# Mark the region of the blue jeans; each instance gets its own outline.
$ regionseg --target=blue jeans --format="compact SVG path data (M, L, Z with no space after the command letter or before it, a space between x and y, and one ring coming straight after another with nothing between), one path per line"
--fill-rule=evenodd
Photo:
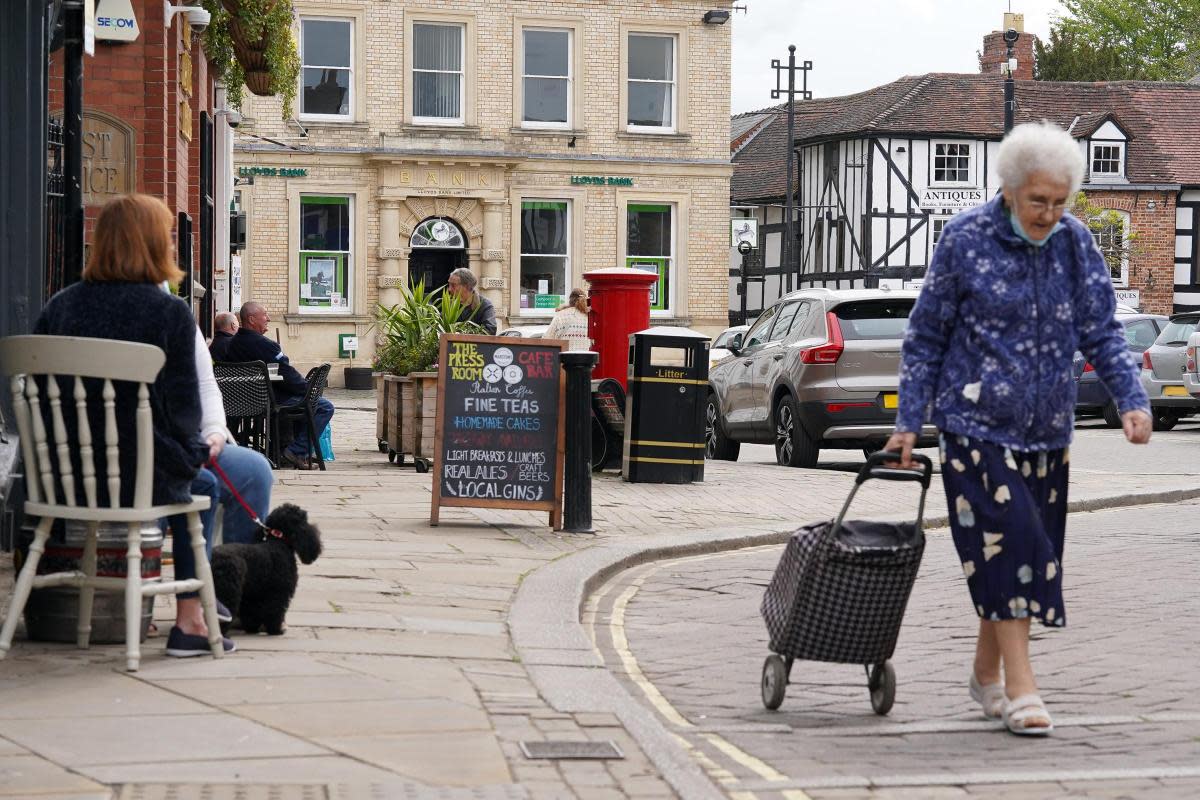
M271 492L274 479L269 460L256 451L229 443L223 450L217 462L242 498L263 521L269 513ZM252 543L257 541L257 529L251 517L234 497L228 486L222 481L219 486L220 494L219 501L224 508L223 523L223 542L228 543Z
M211 506L200 514L207 555L211 558L213 531L213 525L218 504L225 506L224 516L223 541L228 542L250 543L256 540L256 526L225 484L214 472L207 468L201 468L192 482L191 493L197 496L207 496ZM257 452L228 443L218 459L218 464L243 498L262 520L269 512L271 486L274 478L267 459ZM170 526L173 537L173 553L176 579L183 580L196 578L194 555L191 549L186 515L177 515L166 519L165 524ZM181 598L197 597L198 593L180 593Z
M327 399L322 397L317 400L313 415L314 421L315 435L319 438L329 423L334 413L334 405ZM310 454L310 444L308 436L307 425L302 422L296 424L294 438L286 450L299 458L307 458ZM302 404L304 396L296 396L279 403L284 406L296 406Z

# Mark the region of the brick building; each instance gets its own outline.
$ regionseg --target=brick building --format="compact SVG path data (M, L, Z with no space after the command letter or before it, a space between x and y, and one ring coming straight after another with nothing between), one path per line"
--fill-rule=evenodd
M225 271L229 256L228 211L232 187L232 138L225 114L219 112L224 93L211 77L199 36L184 13L175 13L168 24L162 0L133 0L131 4L138 34L132 41L105 40L105 26L98 25L94 56L84 58L83 133L83 190L87 224L84 241L91 241L91 225L100 206L112 197L135 190L162 198L176 215L178 259L188 278L180 289L191 301L201 325L210 332L213 285ZM50 60L48 106L52 117L63 116L63 50L58 50Z
M796 286L918 286L946 220L963 210L984 203L1000 189L993 165L1003 132L1003 78L993 67L1003 61L1001 35L987 36L981 62L986 74L930 74L907 77L859 94L799 103L796 122L797 178L796 253L792 273ZM1121 221L1098 234L1100 248L1113 248L1137 233L1130 255L1113 266L1112 277L1120 300L1143 310L1162 313L1200 308L1200 109L1200 85L1153 82L1063 83L1016 80L1016 123L1049 119L1076 138L1089 166L1082 187L1092 205L1117 211ZM741 131L730 195L736 214L761 217L769 234L782 227L786 114L779 107L734 118ZM770 285L779 287L781 269L777 241L764 242ZM778 294L757 298L752 289L751 299L769 304ZM1032 70L1019 64L1018 78ZM731 309L740 300L731 290Z
M236 147L237 172L254 183L239 187L237 201L249 216L241 298L262 301L279 324L285 349L302 365L337 359L338 334L367 332L376 303L393 304L409 280L440 287L455 266L471 267L505 326L544 323L586 270L627 265L659 274L651 312L660 322L717 331L726 319L730 30L706 13L731 6L729 2L581 0L477 3L466 0L378 3L297 0L297 36L304 66L295 119L281 122L277 99L256 99L246 104Z

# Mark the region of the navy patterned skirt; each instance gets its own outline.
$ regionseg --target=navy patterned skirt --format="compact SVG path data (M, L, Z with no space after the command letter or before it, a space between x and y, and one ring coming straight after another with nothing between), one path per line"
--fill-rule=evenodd
M1062 563L1067 504L1069 449L1021 452L974 438L947 433L940 437L942 475L948 503L953 538L975 607L980 618L993 621L1035 617L1048 626L1065 626L1062 590Z

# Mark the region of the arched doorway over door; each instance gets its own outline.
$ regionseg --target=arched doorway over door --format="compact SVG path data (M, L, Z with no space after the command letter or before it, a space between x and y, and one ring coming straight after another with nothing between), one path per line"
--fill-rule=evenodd
M410 238L409 272L410 282L423 281L428 292L446 285L450 273L456 268L468 266L466 247L467 241L463 231L453 220L443 217L430 217L418 224Z

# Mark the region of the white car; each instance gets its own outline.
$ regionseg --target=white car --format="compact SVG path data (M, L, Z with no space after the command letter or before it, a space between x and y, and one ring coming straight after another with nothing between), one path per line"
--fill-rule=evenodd
M712 343L710 349L710 367L725 358L732 354L727 345L739 334L743 334L749 329L749 325L737 325L726 329L715 338Z
M1200 400L1200 330L1190 335L1187 341L1186 356L1182 374L1184 385L1191 396Z
M535 338L542 338L548 329L548 324L540 325L527 325L512 327L500 332L498 335L508 337Z

